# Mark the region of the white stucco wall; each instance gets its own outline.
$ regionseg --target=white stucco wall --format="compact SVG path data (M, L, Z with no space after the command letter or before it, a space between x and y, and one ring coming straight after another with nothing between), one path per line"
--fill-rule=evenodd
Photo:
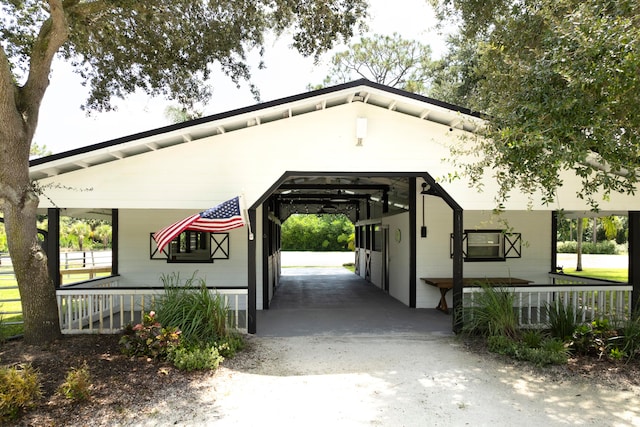
M383 223L389 227L389 294L406 305L409 305L409 273L410 258L409 235L409 212L383 218ZM399 230L399 241L397 239Z
M551 251L551 213L542 211L512 211L504 213L497 217L490 211L463 211L463 229L504 229L507 225L513 232L522 234L522 257L503 261L463 262L463 274L467 277L515 277L530 280L536 283L549 283L548 274L550 269ZM427 196L425 200L425 215L428 232L427 238L421 238L419 234L422 218L421 202L418 207L417 223L417 308L431 308L436 306L440 298L439 290L421 281L420 277L451 277L453 266L450 254L450 236L453 225L453 217L451 209L439 198ZM451 304L451 292L448 293L448 303Z
M216 260L212 263L168 263L164 260L151 260L149 254L150 234L178 220L193 214L191 210L156 210L152 211L135 209L120 209L119 214L119 269L121 286L162 286L161 275L179 272L182 278L189 278L196 270L199 277L205 278L209 286L224 287L247 287L247 254L248 243L246 227L229 231L230 245L230 260Z

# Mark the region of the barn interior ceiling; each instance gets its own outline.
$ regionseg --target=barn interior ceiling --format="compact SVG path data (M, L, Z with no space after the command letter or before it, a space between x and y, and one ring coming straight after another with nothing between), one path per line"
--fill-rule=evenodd
M408 211L410 206L409 176L388 176L348 175L340 175L322 176L294 175L287 178L276 190L271 198L273 210L282 223L290 216L294 214L344 214L353 222L370 218L373 213L377 217L397 214Z

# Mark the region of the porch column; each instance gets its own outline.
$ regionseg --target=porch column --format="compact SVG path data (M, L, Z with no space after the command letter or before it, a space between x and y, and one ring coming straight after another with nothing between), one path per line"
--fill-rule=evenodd
M453 270L452 274L453 284L453 313L452 318L453 326L453 330L456 334L461 331L463 322L460 314L462 310L463 300L463 212L461 208L453 209Z
M558 218L558 211L552 211L551 220L552 221L551 228L551 258L550 273L556 273L558 268L557 257L557 240Z
M640 292L640 211L628 211L628 218L629 231L628 238L628 281L632 286L632 313L634 314L639 310Z
M60 212L59 208L48 208L47 214L48 232L47 230L46 248L48 268L49 274L56 289L60 289L60 243Z
M111 275L114 276L119 274L119 213L118 209L112 209L112 214L111 218L112 222L112 268Z
M416 177L411 177L409 180L409 194L414 196L409 197L409 233L410 239L409 274L409 308L416 308L417 302L417 281L416 277L417 273L417 228L416 224L417 216L417 200L416 190L417 186L416 181Z
M248 305L247 309L248 313L247 325L248 333L255 334L257 329L256 315L257 317L256 302L257 297L256 288L257 283L256 266L256 257L257 251L255 238L253 239L248 239ZM256 226L256 218L257 216L255 208L248 210L248 221L254 226Z

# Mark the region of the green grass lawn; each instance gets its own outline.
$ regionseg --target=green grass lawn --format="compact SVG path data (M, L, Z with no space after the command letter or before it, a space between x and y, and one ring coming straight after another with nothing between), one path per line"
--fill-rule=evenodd
M622 282L628 282L628 270L625 268L589 268L578 272L574 269L564 269L564 273L574 275L592 278L617 281Z

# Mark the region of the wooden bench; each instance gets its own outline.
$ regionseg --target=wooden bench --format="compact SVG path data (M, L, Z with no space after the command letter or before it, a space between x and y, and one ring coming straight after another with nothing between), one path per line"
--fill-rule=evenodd
M62 284L63 280L63 276L68 275L85 274L89 274L89 279L93 279L96 277L96 273L111 273L113 267L109 266L100 266L98 267L90 267L72 268L68 269L60 270L60 283Z
M476 286L480 286L484 284L488 284L492 286L512 286L525 285L533 282L528 280L510 277L481 277L479 278L463 278L463 286L467 287ZM448 306L446 300L446 295L449 290L453 288L453 278L421 278L422 281L432 286L437 287L440 291L441 297L436 309L444 312L445 313L449 313Z

